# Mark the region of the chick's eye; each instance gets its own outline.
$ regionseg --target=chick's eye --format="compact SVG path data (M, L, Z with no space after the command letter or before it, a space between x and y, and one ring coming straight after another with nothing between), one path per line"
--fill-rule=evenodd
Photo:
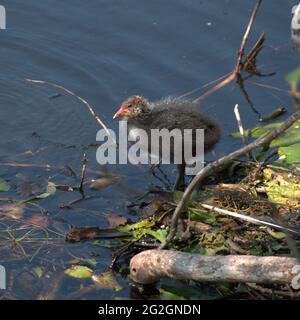
M127 108L131 108L132 106L132 104L128 104L127 107Z

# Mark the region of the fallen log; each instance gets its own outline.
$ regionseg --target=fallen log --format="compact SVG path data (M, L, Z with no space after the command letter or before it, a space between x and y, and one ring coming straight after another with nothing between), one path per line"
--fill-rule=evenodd
M235 282L246 283L269 284L290 284L295 276L291 271L297 264L297 259L289 257L282 257L274 256L262 257L243 255L213 256L204 256L199 254L195 254L166 250L147 250L136 255L131 259L130 266L130 272L132 280L141 284L151 284L163 277L167 277L180 280L192 280L206 282Z

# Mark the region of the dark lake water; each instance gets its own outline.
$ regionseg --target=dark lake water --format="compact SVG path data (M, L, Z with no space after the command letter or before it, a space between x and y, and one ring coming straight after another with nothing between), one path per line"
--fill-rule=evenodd
M149 1L131 0L63 0L1 0L7 11L7 30L0 30L0 176L14 186L21 174L32 180L49 178L56 183L79 183L60 169L67 165L80 175L82 154L86 152L91 170L104 170L96 163L95 154L96 133L100 129L91 116L79 102L58 89L46 86L26 83L25 78L51 81L67 87L88 101L109 127L116 129L118 124L111 119L123 100L129 95L138 94L153 100L166 96L179 96L216 79L231 71L234 67L237 50L254 2L249 0L216 0L204 1L196 0L174 1L156 0ZM299 66L299 53L293 50L290 40L291 7L296 3L287 0L273 1L265 0L260 10L251 37L251 45L262 31L266 31L266 45L258 60L258 67L266 73L276 71L276 76L264 78L253 78L245 85L256 109L265 116L278 107L285 107L291 111L291 103L285 78L287 73ZM27 281L29 288L24 285L25 280L12 282L11 298L36 298L46 294L54 278L61 274L63 266L68 267L76 257L90 258L95 257L97 261L96 269L99 274L106 270L110 262L111 250L97 247L90 243L64 244L63 238L53 234L53 242L39 247L38 240L24 243L24 257L20 260L18 247L8 247L0 250L0 263L6 267L9 279L27 277L33 267L42 266L46 274L41 281ZM46 209L52 224L59 223L66 231L70 225L107 227L103 214L115 213L130 217L126 204L139 192L147 191L150 185L161 185L158 181L150 175L148 166L140 168L128 165L105 168L111 172L122 176L122 182L129 190L115 186L93 193L96 197L73 206L71 210L61 209L58 205L74 200L78 195L73 193L57 192L54 196L37 202ZM257 125L257 117L246 102L237 84L230 84L205 100L200 107L222 124L223 137L213 153L206 156L210 160L223 155L241 145L240 140L234 140L228 135L237 128L232 108L239 103L245 127ZM110 290L99 290L88 298L100 298L131 297L131 291L128 280L118 278L124 289L117 293ZM54 297L62 299L78 289L78 281L67 278ZM2 198L9 197L21 199L13 186L10 192L0 194ZM47 164L56 168L47 170L38 166ZM12 163L33 165L25 167L7 165ZM31 206L26 215L40 210ZM1 228L4 237L7 226L4 221ZM206 91L202 89L190 98L195 98ZM269 88L258 86L254 82L270 86ZM49 98L58 93L63 93L58 98ZM23 224L18 220L15 225L19 227Z

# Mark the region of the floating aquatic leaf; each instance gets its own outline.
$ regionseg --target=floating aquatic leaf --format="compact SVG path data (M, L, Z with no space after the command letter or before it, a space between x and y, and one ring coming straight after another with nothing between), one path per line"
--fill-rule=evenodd
M43 269L40 267L36 267L32 269L32 273L38 278L42 278L42 277L44 273Z
M125 245L126 243L126 239L106 239L104 240L100 239L102 240L97 240L93 242L93 244L100 247L109 248L119 248Z
M118 177L110 176L112 177L105 177L94 180L91 182L90 187L95 190L100 190L106 188L119 182L120 178Z
M260 120L263 122L265 122L273 120L277 118L287 112L287 110L285 108L281 107L279 108L278 108L270 114L265 116Z
M23 217L25 206L24 204L10 203L0 203L0 215L4 215L6 218L11 219L19 219Z
M107 222L108 220L109 226L110 228L114 228L118 227L122 225L125 225L128 221L128 219L126 217L118 215L110 214L106 216Z
M67 234L65 240L68 242L78 242L87 240L91 240L103 238L115 238L127 236L127 234L123 232L121 232L117 229L101 229L97 227L78 227L80 228L73 227Z
M33 215L33 216L26 220L26 224L33 225L33 226L37 226L45 228L49 225L49 219L46 215L38 214Z
M131 224L124 226L119 227L118 230L125 232L128 232L136 229L149 228L150 228L155 225L155 221L151 219L144 219L136 223L132 224Z
M121 291L123 288L118 282L116 278L113 273L114 272L109 271L98 275L94 275L91 277L98 287L102 288L109 289L116 291Z
M17 194L21 195L25 197L34 195L35 196L44 193L46 188L47 188L48 182L46 179L36 179L36 181L31 181L26 175L18 173L16 176L19 180L17 184Z
M295 92L297 91L297 87L300 79L300 67L290 73L286 78L287 82L290 84L291 88L292 91Z
M139 215L145 217L145 218L150 217L157 217L161 218L161 216L171 207L163 200L159 199L155 199L148 204L142 207L139 211ZM172 201L172 198L171 200L168 201Z
M4 179L0 178L0 192L6 192L10 190L10 186Z
M89 258L91 259L85 259L86 262L92 266L94 266L94 268L97 264L97 260L93 258Z
M80 279L91 278L91 277L93 274L93 270L85 266L76 265L72 266L72 267L65 270L64 273L74 278Z
M46 187L46 192L45 192L41 194L36 196L37 199L43 199L48 197L54 194L55 194L56 190L55 184L51 182L48 182L47 189Z

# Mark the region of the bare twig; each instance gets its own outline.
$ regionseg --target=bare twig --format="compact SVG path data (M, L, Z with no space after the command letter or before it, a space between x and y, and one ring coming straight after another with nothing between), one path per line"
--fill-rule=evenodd
M184 210L189 200L194 189L197 188L204 179L223 165L246 154L250 152L254 149L260 147L264 147L270 144L270 142L276 138L294 124L298 120L300 119L300 109L290 116L281 126L274 129L266 135L257 139L253 142L209 164L200 171L193 179L185 191L183 196L181 200L177 206L173 216L170 231L165 243L162 244L160 248L165 248L170 242L176 234L178 220L181 214L182 210Z
M262 0L257 0L253 11L252 12L249 22L242 40L238 54L235 70L238 73L240 73L242 66L242 61L244 54L245 48L247 44L250 33L257 14L259 8L261 4Z
M64 91L73 96L85 105L87 109L91 114L97 123L99 123L103 128L114 143L115 144L117 145L117 143L113 136L111 135L110 131L101 119L95 112L91 105L84 99L72 91L68 89L61 85L51 82L43 80L39 80L27 79L25 80L31 83L42 84L46 84L53 87L58 88Z
M298 299L300 298L300 294L296 292L292 292L280 290L276 290L262 287L263 286L258 286L257 284L251 283L246 283L246 284L250 289L259 291L259 292L263 294L267 294L269 296L274 296L275 294L278 296L282 296L286 298L291 298L293 299L298 298Z
M0 166L17 167L32 167L39 168L54 169L52 168L59 169L63 169L63 167L55 167L48 164L29 164L19 163L11 162L9 163L0 163Z
M248 143L247 138L245 134L245 132L241 118L239 110L239 106L240 105L236 104L234 109L234 113L236 118L239 130L240 133L242 138L243 144L246 146Z
M91 114L97 123L100 124L110 138L114 145L118 148L119 146L114 136L115 135L112 135L110 130L101 119L95 112L92 106L84 99L72 91L68 89L61 85L51 82L43 80L39 80L27 79L25 80L31 83L42 84L46 84L53 87L58 88L64 91L77 99L84 104L87 109ZM132 159L132 155L128 154L129 159L132 160L131 163L135 163ZM139 168L139 164L135 165ZM124 152L123 149L122 152ZM127 152L126 155L127 157Z
M227 85L236 79L236 75L237 77L235 70L233 70L229 75L228 77L227 77L222 81L213 87L205 93L199 97L192 101L195 103L196 103L200 102L208 97L208 96L217 91L223 87Z
M239 106L240 105L236 104L234 109L234 113L236 118L239 130L240 133L242 138L243 144L246 146L248 144L248 140L246 135L245 132L242 121L239 110ZM251 158L253 161L253 156L250 151L248 155L250 160Z
M242 60L244 56L245 48L247 44L251 30L257 14L259 8L261 4L262 0L257 0L255 6L253 10L248 24L240 45L240 48L237 55L236 64L234 69L224 80L219 83L202 95L194 100L193 102L197 103L203 100L216 91L227 85L233 81L237 79L243 69L244 64L243 64ZM252 49L250 53L253 51ZM256 57L257 53L255 56Z
M86 154L83 155L82 164L83 162L82 169L81 179L80 183L79 190L84 197L84 188L83 190L85 176L87 168L87 164L88 160L86 156Z
M298 230L294 228L285 227L285 226L277 224L274 222L270 222L259 219L249 216L245 215L235 212L215 207L207 204L202 204L201 202L201 206L206 209L222 214L228 215L248 222L260 225L268 226L272 228L291 233L295 235L300 236L300 229Z
M240 74L239 74L236 81L239 86L241 91L247 102L251 108L254 113L258 116L259 121L261 121L262 117L261 113L256 109L252 101L251 100L249 95L245 87L245 79L242 78Z

